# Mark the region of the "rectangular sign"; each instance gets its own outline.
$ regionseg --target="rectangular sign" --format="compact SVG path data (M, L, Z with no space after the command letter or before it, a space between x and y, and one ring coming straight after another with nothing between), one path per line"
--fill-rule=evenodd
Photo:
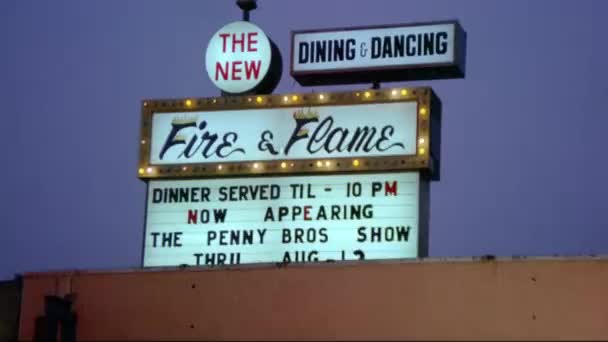
M431 170L431 158L435 156L433 128L439 124L436 98L429 88L409 89L367 90L359 92L285 95L204 99L191 99L172 101L146 101L144 107L139 174L141 178L180 178L196 176L220 176L246 174L270 174L381 170Z
M399 173L275 177L196 180L153 180L149 182L148 191L143 266L216 265L279 262L322 262L326 261L413 258L427 255L426 228L428 217L428 182L421 180L418 172L403 172Z
M423 24L395 25L319 30L297 31L292 32L291 75L302 85L337 84L415 80L464 77L466 34L457 21L449 21Z
M324 159L357 156L416 155L417 135L417 102L396 102L392 103L333 106L326 106L315 108L281 108L216 111L206 111L183 113L158 113L153 115L150 160L150 165L192 164L208 162L218 163L223 162L262 161L273 160L277 158L299 159L320 158ZM212 135L217 135L216 143L212 144ZM209 138L205 140L205 133Z

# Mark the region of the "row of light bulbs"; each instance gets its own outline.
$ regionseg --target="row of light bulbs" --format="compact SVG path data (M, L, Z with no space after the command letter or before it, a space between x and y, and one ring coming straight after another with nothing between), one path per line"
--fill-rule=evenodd
M407 96L410 92L406 89L393 89L390 94L394 97L399 96ZM419 138L418 143L418 155L422 155L426 154L425 143L425 138ZM363 92L356 92L354 96L367 99L373 96L373 91L365 91ZM290 96L283 96L283 102L287 103L291 101L296 102L302 98L295 94ZM139 168L139 175L149 174L153 174L156 170L152 167L145 168ZM317 161L316 166L320 168L324 166L329 168L331 165L331 161ZM281 162L280 167L285 170L288 167L295 167L294 163ZM186 107L191 108L194 104L193 100L186 99L184 103ZM254 169L259 169L263 167L263 164L257 162L250 165ZM255 101L258 105L264 102L264 97L260 96L255 97ZM419 114L423 116L427 114L427 108L422 106L419 110ZM353 166L357 167L361 164L357 158L352 161ZM327 96L321 93L317 95L319 100L324 100ZM223 170L224 166L220 164L216 167L218 171ZM253 102L254 100L251 96L247 98L247 102ZM187 171L189 167L183 166L181 171ZM140 144L146 144L146 140L142 139ZM212 102L216 103L218 99L213 99ZM147 102L144 102L144 106L146 106Z
M390 94L394 97L401 95L402 96L407 96L410 92L406 89L393 89ZM289 96L285 95L283 98L283 103L295 102L301 99L301 97L297 95L293 95ZM365 91L362 93L357 91L355 94L356 97L361 97L362 94L365 99L371 98L373 95L373 91ZM186 107L190 108L190 107L194 106L194 101L191 99L186 99L184 103ZM264 97L260 96L255 97L255 102L259 104L264 103ZM327 96L321 93L317 95L318 100L325 100ZM254 98L249 96L247 99L248 102L253 102ZM217 99L213 98L212 102L217 104ZM146 106L148 102L144 102L144 106Z
M319 160L314 164L319 168L325 167L328 168L332 166L332 162L329 160ZM142 168L144 167L138 169L139 175L150 174L155 173L155 167L150 167ZM281 162L280 165L281 169L286 169L289 167L295 167L295 165L292 161L291 163L285 162ZM251 164L251 168L258 170L263 168L264 164L260 162L256 162ZM357 167L361 166L361 161L358 159L352 159L352 166ZM216 167L218 171L223 171L224 167L221 163ZM183 172L188 171L188 167L184 165L181 169ZM424 148L419 148L419 152L423 152L420 154L424 154ZM419 138L423 143L424 139Z
M328 168L332 166L332 162L328 160L318 160L315 164L318 168L324 167ZM152 174L156 171L153 167L149 166L145 168L139 168L139 175L148 174ZM294 163L280 162L281 169L285 169L288 167L294 167L295 165ZM264 164L255 162L257 163L250 164L252 168L257 170L263 168ZM355 168L362 164L358 159L353 159L352 164ZM418 147L418 154L423 155L427 152L424 147ZM217 167L217 171L222 171L225 167L220 163ZM188 171L188 166L182 166L182 171ZM420 138L419 141L420 144L424 144L424 138Z

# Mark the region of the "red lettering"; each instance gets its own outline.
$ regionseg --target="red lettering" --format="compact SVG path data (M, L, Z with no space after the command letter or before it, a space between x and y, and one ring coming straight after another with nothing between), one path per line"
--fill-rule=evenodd
M250 53L251 52L257 51L257 47L253 46L256 45L258 41L253 38L254 37L258 35L258 33L256 32L251 32L249 33L248 34L248 40L247 49Z
M304 220L309 221L311 220L310 213L311 206L304 206Z
M245 51L244 50L245 42L245 34L243 33L240 34L241 39L240 40L236 38L236 34L233 34L232 41L232 52L235 52L236 46L236 45L240 45L241 47L241 52Z
M237 68L237 64L240 65L244 62L240 61L233 61L232 68L232 80L241 80L241 79L240 75L237 75L237 73L241 73L243 69L241 68Z
M259 72L261 68L261 61L259 60L257 61L245 61L245 71L247 80L251 79L252 73L254 78L254 79L258 79L259 75Z
M228 78L229 69L229 65L228 62L226 62L225 67L225 69L222 68L222 64L220 62L216 62L216 67L215 80L217 81L220 73L224 81L225 80Z
M385 182L385 196L387 196L390 194L396 196L397 194L397 182L395 181L393 181L392 185L389 185L389 182Z
M197 216L198 212L195 210L188 210L188 224L196 224L197 222Z
M231 35L228 33L222 33L218 35L222 38L222 52L224 53L226 52L227 38Z

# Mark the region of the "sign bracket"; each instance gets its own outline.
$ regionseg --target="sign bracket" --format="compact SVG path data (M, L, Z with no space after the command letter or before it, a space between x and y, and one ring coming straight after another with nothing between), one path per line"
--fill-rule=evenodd
M248 22L250 21L250 11L255 10L257 7L257 0L237 0L236 2L238 7L243 11L242 15L242 20Z

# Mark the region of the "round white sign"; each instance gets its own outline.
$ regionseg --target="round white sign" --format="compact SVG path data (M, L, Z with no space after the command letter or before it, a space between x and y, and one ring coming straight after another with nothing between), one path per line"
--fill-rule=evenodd
M226 25L216 32L209 42L206 52L206 69L209 77L216 86L225 92L235 94L247 92L253 89L262 82L269 70L271 61L271 45L269 39L261 29L250 22L238 21Z

